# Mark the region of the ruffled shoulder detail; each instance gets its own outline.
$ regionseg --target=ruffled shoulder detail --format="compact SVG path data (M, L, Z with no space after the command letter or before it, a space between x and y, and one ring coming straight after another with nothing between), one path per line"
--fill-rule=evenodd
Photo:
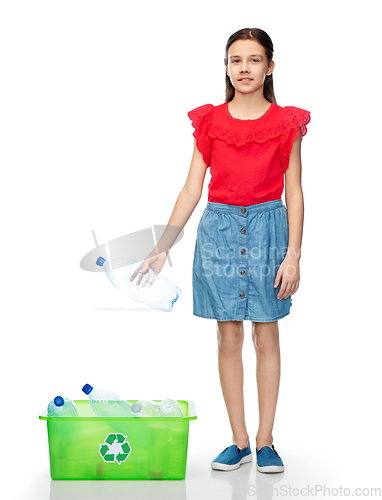
M252 130L248 132L240 132L216 123L213 119L215 106L211 104L206 104L188 112L188 116L192 121L192 125L195 129L193 136L195 137L198 149L202 153L204 162L210 167L211 155L211 139L219 139L225 141L227 144L241 147L253 142L262 144L271 139L280 137L279 141L278 152L281 166L284 172L289 167L289 156L293 145L293 141L298 137L300 130L302 138L307 132L307 125L310 121L310 111L300 108L292 106L279 107L274 121L265 127Z
M192 110L188 112L188 116L192 122L192 125L195 129L192 135L195 137L198 150L202 153L204 162L210 167L211 153L211 142L209 136L209 130L211 126L214 108L214 105L210 104L206 104Z
M285 106L282 111L281 118L281 124L283 131L280 138L279 155L280 162L283 170L285 172L289 165L289 158L293 145L294 140L299 136L299 132L301 131L301 142L307 131L307 124L311 121L310 111L300 108L292 106Z
M242 133L216 124L212 124L209 131L209 137L224 140L228 144L238 147L244 146L251 142L263 143L270 139L280 136L283 131L279 123L278 123L266 128L256 130L246 133Z
M307 125L310 121L310 111L300 108L292 106L284 106L281 117L282 125L288 130L293 130L292 139L293 141L299 134L300 129L301 131L301 137L305 136L307 132Z

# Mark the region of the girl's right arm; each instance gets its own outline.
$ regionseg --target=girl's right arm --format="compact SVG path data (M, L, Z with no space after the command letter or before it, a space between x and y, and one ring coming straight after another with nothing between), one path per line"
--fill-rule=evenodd
M146 258L143 263L141 268L135 271L130 280L132 282L139 272L141 275L136 283L138 286L143 277L142 275L147 273L149 266L155 271L159 273L164 265L168 254L172 246L183 229L201 198L206 171L208 167L204 161L202 154L197 148L196 140L194 137L194 149L188 176L184 185L178 196L167 226L163 234L155 248Z

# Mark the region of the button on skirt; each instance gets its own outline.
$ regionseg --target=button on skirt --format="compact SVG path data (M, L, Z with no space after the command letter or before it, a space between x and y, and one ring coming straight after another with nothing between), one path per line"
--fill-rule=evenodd
M268 322L275 321L289 314L293 296L281 300L277 298L282 282L282 277L278 286L274 288L276 274L287 252L289 235L288 226L287 209L280 199L244 207L240 206L208 202L198 225L193 264L193 315L223 321L236 321L249 320L259 322Z

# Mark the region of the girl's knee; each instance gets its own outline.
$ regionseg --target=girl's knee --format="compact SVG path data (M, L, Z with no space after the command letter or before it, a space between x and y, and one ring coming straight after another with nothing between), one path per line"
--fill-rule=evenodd
M244 340L244 330L242 321L229 321L225 322L217 321L217 333L218 345L219 349L233 350L242 348Z
M279 337L278 322L277 321L273 322L252 322L252 339L256 350L263 352L271 352L275 350L279 349Z

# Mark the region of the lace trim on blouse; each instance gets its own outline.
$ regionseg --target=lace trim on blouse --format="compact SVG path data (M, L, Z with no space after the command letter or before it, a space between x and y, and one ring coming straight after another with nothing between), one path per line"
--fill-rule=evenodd
M240 147L246 145L251 142L263 143L270 139L278 137L281 134L282 130L279 124L262 129L247 133L242 133L214 124L212 124L208 133L209 137L224 140L228 144L235 145L236 147Z
M207 104L194 109L187 114L192 121L192 125L195 129L193 135L196 140L198 150L202 153L204 162L209 166L210 162L211 155L210 140L208 135L208 131L211 125L214 106L211 104Z
M297 138L301 129L301 138L307 134L307 125L310 121L310 112L306 110L292 106L287 106L282 109L281 120L277 123L262 129L258 129L247 133L241 133L212 123L212 119L214 106L211 103L206 105L196 108L187 114L192 121L192 126L196 128L193 134L197 141L197 146L200 152L202 152L204 162L209 166L211 153L210 142L210 138L217 138L224 141L228 144L240 147L244 146L251 142L262 143L280 136L280 142L278 152L281 165L284 173L289 164L289 156L293 145L293 141Z
M280 139L280 143L278 153L282 169L285 172L289 165L289 158L294 141L298 136L301 129L301 141L302 141L307 132L307 125L310 121L310 111L305 110L297 107L289 106L284 106L282 114L281 125L284 129Z

